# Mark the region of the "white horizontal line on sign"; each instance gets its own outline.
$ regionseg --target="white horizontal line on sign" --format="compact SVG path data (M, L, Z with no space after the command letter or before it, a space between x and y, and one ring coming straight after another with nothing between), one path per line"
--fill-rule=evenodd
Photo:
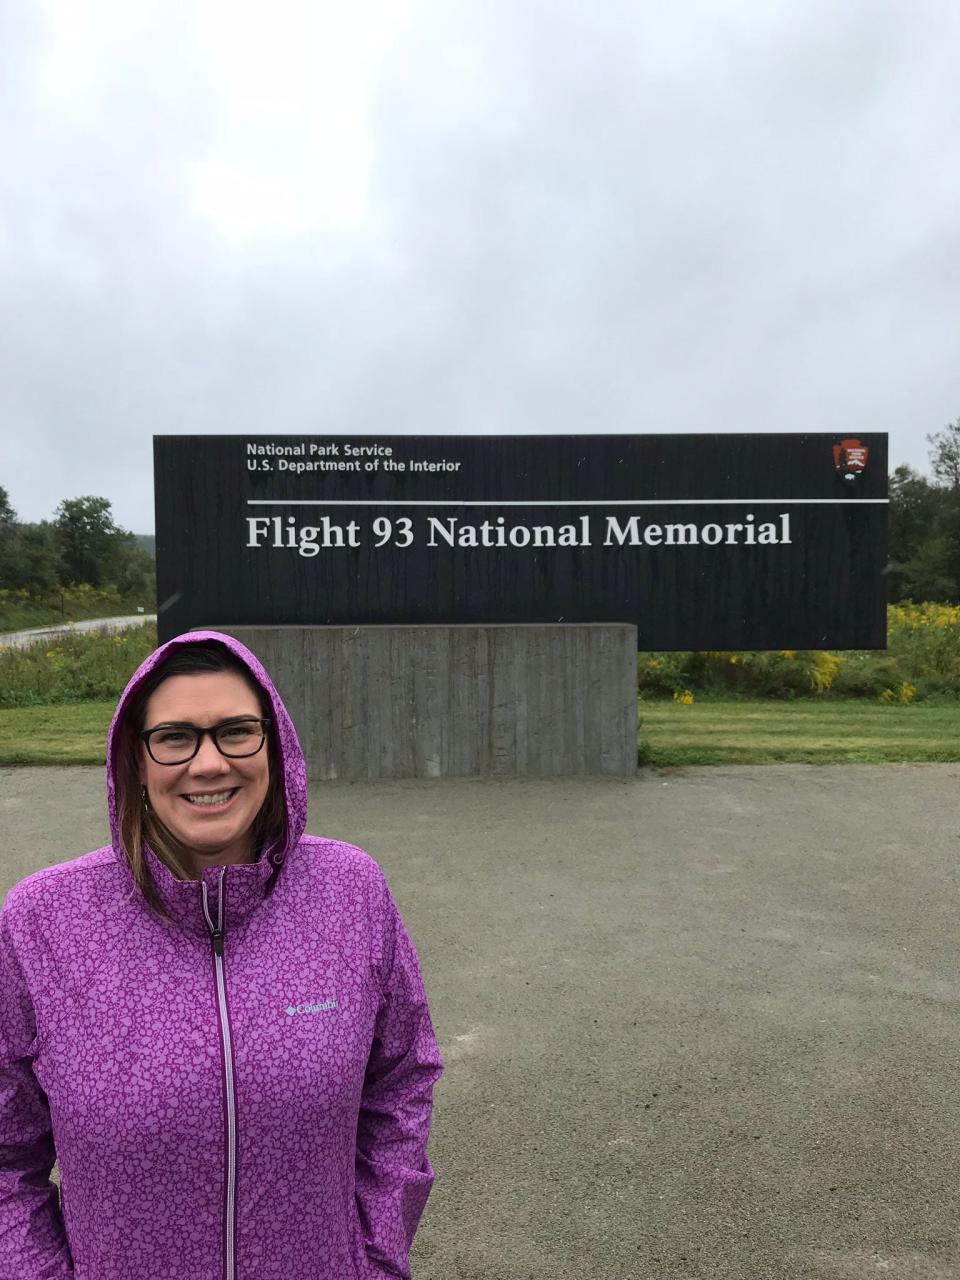
M773 505L782 506L804 504L811 505L847 504L855 501L860 504L889 504L888 498L867 498L854 500L850 498L740 498L686 499L613 500L418 500L388 499L247 499L247 505L382 506L474 507L490 506L503 507L619 506L756 505Z

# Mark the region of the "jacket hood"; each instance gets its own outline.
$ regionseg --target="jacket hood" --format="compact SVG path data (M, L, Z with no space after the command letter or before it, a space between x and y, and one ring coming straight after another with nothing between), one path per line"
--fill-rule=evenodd
M120 844L115 790L114 755L118 737L118 728L127 714L131 698L144 680L173 650L198 643L214 641L223 646L245 667L254 681L266 694L271 707L276 755L273 767L282 772L287 818L286 834L282 846L269 849L269 861L278 868L299 842L305 830L307 807L307 784L304 757L291 719L269 676L255 655L236 639L218 632L202 630L186 633L176 637L156 649L136 670L123 691L110 725L107 738L106 771L108 810L112 846L117 856L126 861Z

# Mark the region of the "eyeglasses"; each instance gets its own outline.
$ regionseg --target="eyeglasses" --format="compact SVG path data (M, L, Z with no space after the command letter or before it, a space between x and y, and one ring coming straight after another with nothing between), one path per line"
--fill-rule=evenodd
M154 762L161 765L174 765L186 763L198 753L203 737L209 735L220 754L228 758L242 758L255 755L260 751L266 738L266 731L271 722L270 718L255 718L251 717L227 720L206 728L186 723L169 724L142 731L139 735Z

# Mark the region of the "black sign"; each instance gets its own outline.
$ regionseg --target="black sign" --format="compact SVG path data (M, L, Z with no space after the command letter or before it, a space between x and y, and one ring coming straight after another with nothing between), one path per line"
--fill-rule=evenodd
M885 434L401 437L155 436L156 542L161 640L202 624L301 624L636 623L642 649L882 648L885 644L887 443Z

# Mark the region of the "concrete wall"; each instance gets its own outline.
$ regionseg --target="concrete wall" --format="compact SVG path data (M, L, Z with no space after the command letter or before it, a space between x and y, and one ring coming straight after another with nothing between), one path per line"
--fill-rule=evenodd
M630 775L636 771L637 725L636 627L627 624L557 625L537 626L216 627L239 639L260 657L278 687L296 725L312 779L465 776L548 776L586 774Z

